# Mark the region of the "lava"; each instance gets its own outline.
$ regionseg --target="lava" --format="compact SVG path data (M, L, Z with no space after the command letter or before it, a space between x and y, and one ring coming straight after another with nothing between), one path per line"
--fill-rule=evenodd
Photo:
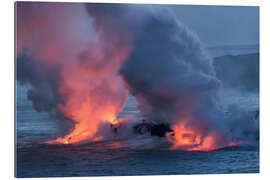
M203 135L190 128L186 127L185 121L180 123L175 125L172 128L174 132L172 137L169 133L167 136L166 136L169 142L171 142L173 144L171 148L172 149L180 149L189 151L196 150L208 151L213 150L217 148L215 144L215 139L213 136L209 135L205 137L201 136Z

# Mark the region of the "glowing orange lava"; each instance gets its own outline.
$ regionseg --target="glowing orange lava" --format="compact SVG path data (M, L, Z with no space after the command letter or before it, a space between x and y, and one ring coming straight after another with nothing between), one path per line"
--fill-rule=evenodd
M210 151L225 147L234 146L240 144L244 144L244 142L242 142L224 141L223 144L219 142L218 144L218 140L217 135L215 132L211 132L206 135L203 136L203 133L201 133L199 128L196 132L196 128L187 126L187 121L181 121L181 123L175 125L171 128L174 130L174 136L167 135L167 139L174 145L170 148L173 149L180 149L188 151Z
M200 150L207 151L215 149L215 141L213 137L211 136L206 136L202 142L202 136L193 130L189 128L185 127L185 123L181 123L174 126L173 127L174 132L174 136L167 136L168 139L173 145L172 149L180 148L181 149L190 151L195 150Z
M71 144L78 143L84 141L98 141L104 139L101 135L96 135L99 129L101 123L115 124L119 122L116 118L118 113L121 111L125 101L125 94L121 88L122 88L119 84L121 80L117 77L110 77L110 81L107 81L106 77L93 85L89 82L90 78L86 75L74 73L67 73L63 71L65 77L64 81L60 85L59 92L64 98L64 103L58 105L58 109L68 118L73 120L75 123L74 127L70 133L63 137L58 137L57 139L48 141L47 143L52 143Z
M116 118L118 113L121 111L125 103L127 95L126 91L122 85L121 77L117 73L117 71L120 67L122 63L126 58L131 48L130 46L126 46L117 48L108 48L113 50L107 53L111 54L109 59L103 48L107 48L108 45L104 45L101 43L101 45L97 44L93 45L91 49L82 56L79 62L75 61L66 62L61 69L61 80L59 84L58 91L59 95L62 99L61 103L57 107L65 117L74 121L75 125L70 133L63 137L58 137L57 139L46 142L49 143L55 143L72 144L84 141L98 141L103 139L104 137L100 135L97 135L99 127L102 123L114 124L118 123ZM100 41L103 42L110 42L110 40L104 40ZM100 39L105 38L101 36Z
M59 137L55 140L50 141L47 143L54 143L71 144L80 142L84 140L99 141L103 139L103 137L101 136L94 136L97 131L98 131L99 125L102 122L107 122L111 124L117 124L118 122L116 118L116 113L113 106L111 107L103 107L103 112L100 112L100 114L91 113L91 105L90 100L88 100L77 110L73 110L69 112L64 112L71 117L73 117L73 120L77 122L74 128L69 134L64 137Z

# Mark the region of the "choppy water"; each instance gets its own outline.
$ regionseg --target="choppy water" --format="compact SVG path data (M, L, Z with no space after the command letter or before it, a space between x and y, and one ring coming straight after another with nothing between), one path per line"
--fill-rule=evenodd
M36 139L43 139L54 135L57 130L56 119L52 119L43 113L38 113L33 110L30 102L26 101L26 97L22 96L18 99L17 110L17 177L46 177L69 176L91 176L136 175L150 175L173 174L202 174L225 173L255 173L259 172L259 148L258 144L253 144L236 147L227 148L222 150L207 152L194 152L174 151L160 148L148 149L143 149L117 148L117 142L107 142L85 145L81 146L51 145L38 144L34 143ZM259 108L258 95L253 93L246 93L241 96L231 93L224 98L224 104L228 104L233 101L241 104L252 111ZM127 104L122 115L131 113L137 114L135 99L130 99Z
M44 177L67 176L105 176L138 175L158 175L181 174L202 174L225 173L255 173L259 172L259 154L257 146L235 147L216 151L206 152L194 152L176 151L156 149L144 150L137 150L125 148L113 148L114 145L110 143L101 143L85 146L76 147L58 146L51 146L45 145L32 148L22 148L18 150L18 164L17 173L18 177Z
M52 145L38 144L36 140L46 139L50 137L54 137L61 123L59 120L49 116L45 113L39 113L35 112L26 97L26 88L17 84L17 115L16 129L17 135L17 177L48 177L71 176L93 176L148 175L187 174L202 174L225 173L259 173L259 144L254 144L244 145L236 147L232 147L210 152L190 152L171 150L164 148L132 149L126 147L118 148L118 142L103 142L79 146L63 145ZM258 92L252 92L234 91L222 90L221 98L225 111L227 104L236 103L251 111L259 110L259 97ZM131 97L126 104L124 109L120 116L127 114L139 115L136 107L136 101Z

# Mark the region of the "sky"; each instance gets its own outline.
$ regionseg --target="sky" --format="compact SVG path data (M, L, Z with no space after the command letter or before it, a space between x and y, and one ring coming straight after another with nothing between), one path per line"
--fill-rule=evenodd
M202 6L180 5L171 6L178 18L194 32L196 33L202 42L206 46L229 45L234 45L259 44L259 7L251 6Z

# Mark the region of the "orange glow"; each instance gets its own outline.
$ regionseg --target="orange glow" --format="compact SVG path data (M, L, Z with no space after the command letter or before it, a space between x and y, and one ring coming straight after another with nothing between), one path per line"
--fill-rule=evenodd
M123 147L123 143L119 141L115 141L113 142L108 144L109 147L115 149L113 148L118 148Z
M57 110L68 122L73 121L74 125L68 134L62 137L47 141L47 143L61 143L66 144L77 143L83 141L98 141L104 138L102 133L98 133L101 123L115 124L118 123L117 114L121 111L126 100L127 93L123 86L118 71L124 61L130 53L132 48L133 34L123 27L110 22L114 17L106 19L106 22L99 23L99 16L91 15L85 10L85 4L57 4L53 6L43 2L41 6L29 3L25 4L19 3L18 8L18 41L16 48L16 54L17 56L23 53L31 57L36 61L42 62L42 70L45 76L52 72L56 74L55 79L45 78L50 84L53 93L55 93ZM92 32L92 28L97 33Z
M214 136L210 136L212 135L205 137L202 144L196 147L188 149L189 150L194 150L209 151L214 150L218 148L215 144L215 140Z
M208 135L204 137L201 133L195 130L191 127L187 127L186 122L188 121L181 121L181 123L177 124L172 127L174 131L174 136L167 136L168 140L173 144L172 149L181 149L189 151L208 151L212 150L217 149L216 142L214 135Z
M51 143L61 143L66 144L77 143L84 140L89 140L96 141L101 140L104 138L100 136L98 137L94 137L95 133L97 132L99 127L99 123L103 122L107 122L113 124L117 124L118 122L116 119L117 112L114 106L106 106L102 107L102 112L101 109L96 109L96 112L91 112L92 108L93 110L92 104L90 98L86 98L88 99L78 107L74 106L73 106L75 102L71 101L73 105L71 105L67 104L66 107L62 106L59 106L59 108L66 116L71 117L76 123L74 128L69 134L64 137L60 137L55 140L51 141L48 142Z
M204 136L203 135L200 129L201 128L194 129L196 128L187 126L188 119L184 119L186 120L181 121L181 123L175 125L171 128L174 130L174 136L170 136L168 133L167 137L168 141L172 143L173 144L171 148L172 149L180 149L188 151L210 151L225 147L233 146L246 143L248 142L239 141L241 142L228 141L224 140L224 142L218 142L218 136L221 137L221 134L217 134L217 132L211 132Z
M61 72L62 79L59 84L58 93L63 99L63 103L58 104L58 108L64 116L74 121L75 123L74 127L70 133L63 137L58 137L57 139L48 141L47 143L56 143L69 144L78 143L82 141L98 141L104 138L103 136L95 137L101 123L118 124L117 115L122 109L126 100L126 91L121 84L121 80L115 71L116 71L117 67L121 65L119 59L118 62L109 67L103 66L99 69L85 66L84 68L71 64L64 66ZM124 55L115 51L115 58L124 58Z

